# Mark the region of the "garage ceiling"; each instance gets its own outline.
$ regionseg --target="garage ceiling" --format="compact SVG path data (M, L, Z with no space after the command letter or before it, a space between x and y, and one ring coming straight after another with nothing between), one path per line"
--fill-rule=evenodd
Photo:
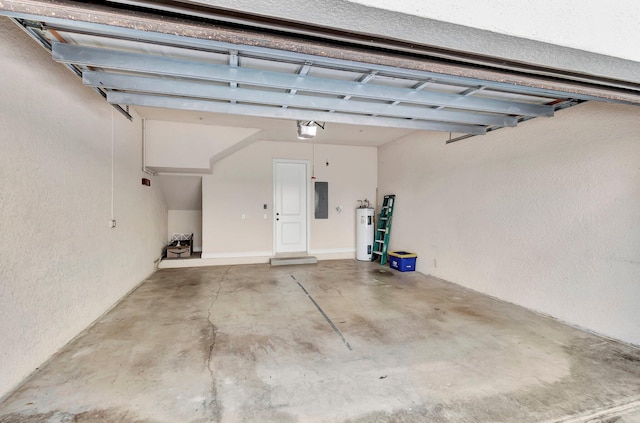
M309 39L302 40L273 33L247 33L245 29L217 27L212 37L210 22L196 16L172 15L170 19L162 15L162 6L141 11L120 5L108 7L61 1L19 2L6 1L0 7L33 37L51 52L53 60L65 64L80 76L85 85L92 87L125 114L128 106L139 106L247 116L419 130L429 130L471 135L479 135L533 118L553 116L556 111L599 97L583 92L575 92L502 82L499 78L483 79L468 76L473 72L434 72L405 64L424 59L399 57L397 66L390 65L390 52L374 51L340 45L342 57L324 53L323 44L316 41L316 55L294 48L303 42L314 43ZM344 58L350 47L355 61ZM181 30L170 31L172 20ZM383 55L384 60L362 60ZM254 42L257 36L268 41ZM445 67L455 69L449 62Z
M208 51L194 50L128 41L124 43L102 37L81 35L60 31L56 33L65 43L52 41L53 59L82 68L84 84L105 89L108 101L115 104L148 106L277 118L324 121L341 123L443 131L483 135L489 127L515 126L521 117L552 116L558 99L497 90L483 85L474 85L464 79L437 77L433 75L407 74L398 69L384 69L367 67L362 64L290 55L281 59L276 51L249 52L241 47L210 43Z

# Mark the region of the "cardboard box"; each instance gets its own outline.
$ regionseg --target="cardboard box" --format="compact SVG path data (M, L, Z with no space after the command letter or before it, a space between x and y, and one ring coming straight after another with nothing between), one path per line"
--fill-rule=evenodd
M190 255L190 248L187 244L187 246L171 246L167 247L167 258L182 258L189 257Z

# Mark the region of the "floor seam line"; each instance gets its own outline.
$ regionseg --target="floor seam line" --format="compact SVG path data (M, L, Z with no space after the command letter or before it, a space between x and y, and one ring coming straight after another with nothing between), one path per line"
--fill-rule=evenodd
M318 310L340 338L346 347L352 352L352 348L342 333L332 321L320 306L306 289L295 277L292 273L291 277L298 285L316 307Z

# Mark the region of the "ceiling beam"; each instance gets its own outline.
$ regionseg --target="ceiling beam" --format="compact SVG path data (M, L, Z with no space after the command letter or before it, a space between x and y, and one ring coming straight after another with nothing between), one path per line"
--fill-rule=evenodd
M108 91L106 100L113 104L165 108L219 113L294 120L312 120L357 125L401 128L419 130L426 130L473 134L483 134L487 131L484 126L457 124L384 117L375 117L350 114L322 112L308 110L241 104L233 104L226 102L216 102L204 100L142 94Z
M307 75L310 70L312 65L311 62L306 62L305 64L301 66L298 70L298 75ZM291 89L287 91L292 94L296 94L297 90L295 89ZM283 109L289 107L286 105L282 105Z
M454 94L440 93L347 81L244 68L234 68L230 66L194 61L91 47L76 46L68 44L54 43L52 53L54 60L63 63L71 63L85 66L213 81L232 82L285 90L294 89L301 91L337 95L350 95L354 97L392 101L396 100L407 103L449 107L458 109L528 116L553 116L553 107L549 106L482 98L470 97Z
M305 63L304 65L300 67L297 73L299 75L304 76L308 74L311 68L311 63ZM290 89L289 92L291 94L296 94L297 90L295 89Z
M477 92L486 89L486 87L484 86L480 86L478 87L474 87L467 89L459 94L459 95L468 96L472 95ZM440 106L435 109L441 109L444 107Z
M358 82L362 84L367 84L367 83L375 78L377 73L376 71L372 71L359 79ZM343 100L348 100L353 96L349 95L342 96Z
M239 62L238 55L238 51L236 50L232 50L230 51L229 52L229 66L233 68L238 67ZM235 82L230 82L229 86L232 88L237 88L237 83ZM236 101L231 101L234 102Z
M420 90L421 90L425 87L435 82L433 79L430 79L426 81L420 82L414 85L411 89ZM394 101L389 104L396 105L400 103L400 101Z
M165 95L220 100L288 107L292 107L325 111L330 110L367 115L373 113L381 116L418 119L490 126L516 126L517 118L513 116L445 110L435 110L431 108L380 103L349 101L345 99L309 96L302 96L290 94L241 88L233 88L199 82L194 82L101 72L87 71L83 75L83 81L86 86Z
M461 76L457 73L445 73L441 70L414 69L413 67L400 67L402 63L396 62L395 66L380 64L373 62L358 62L353 60L347 60L325 55L320 56L302 53L298 51L288 51L246 44L242 45L217 40L212 37L202 39L166 33L160 33L122 27L115 27L86 20L66 20L55 17L48 17L44 26L51 29L80 34L97 36L120 40L134 40L157 45L178 47L180 48L223 53L233 50L238 50L240 54L269 60L284 61L295 61L301 63L312 63L320 67L326 67L361 73L375 70L381 75L418 80L428 79L432 82L463 86L474 86L484 83L489 89L550 98L575 96L575 93L570 94L555 87L537 88L533 86L515 84L514 82L503 82L481 79L474 76ZM590 95L583 92L578 96L585 100L603 100L609 97ZM18 14L13 13L9 15L30 19L38 19L38 16ZM615 100L621 102L632 102L629 98ZM74 15L73 19L80 19Z
M526 69L512 74L510 69L493 69L460 62L449 63L430 57L403 56L397 53L369 51L364 48L333 45L327 42L311 43L298 37L260 33L258 29L226 27L217 23L162 16L158 13L131 12L103 4L61 0L2 0L0 4L0 14L47 24L122 38L205 49L215 46L226 46L230 49L242 47L242 53L250 50L290 56L291 54L306 58L323 57L346 66L367 63L369 71L375 67L380 70L400 68L408 74L423 74L414 79L424 79L430 75L441 80L440 76L454 80L466 80L471 85L488 83L490 89L497 89L534 95L551 96L559 98L579 98L585 100L600 100L640 104L639 81L600 77L595 74L578 74L541 68L542 74L529 73ZM609 58L619 64L623 74L633 75L631 62Z

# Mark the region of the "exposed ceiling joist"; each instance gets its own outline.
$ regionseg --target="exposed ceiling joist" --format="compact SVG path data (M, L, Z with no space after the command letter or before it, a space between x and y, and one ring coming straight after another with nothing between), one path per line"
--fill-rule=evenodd
M3 0L0 4L0 13L8 16L40 22L53 28L81 31L112 37L160 43L171 43L191 48L210 48L213 42L255 51L270 50L284 61L295 55L328 59L329 61L358 62L389 69L399 68L407 72L430 72L444 77L473 79L472 85L489 83L495 88L502 87L511 92L515 89L534 95L546 92L558 97L575 97L584 100L602 99L619 102L640 103L640 88L637 83L560 71L552 69L521 66L516 62L512 68L504 59L486 62L495 63L497 67L474 65L475 61L483 59L476 57L465 63L464 53L456 64L439 58L443 52L430 56L419 50L425 46L407 45L402 49L397 45L381 50L370 51L365 41L371 37L354 37L352 46L334 45L329 37L325 43L318 38L310 42L303 37L287 35L287 22L279 22L278 32L265 33L259 26L243 28L233 27L225 23L225 18L217 19L217 9L205 5L208 14L199 17L187 7L180 11L181 17L162 16L164 1L145 2L148 12L128 9L119 5L107 5L103 2L82 2L67 0ZM385 41L378 38L377 43Z
M361 98L391 101L396 100L407 103L446 107L467 110L530 116L553 116L553 107L544 105L524 103L486 98L471 97L463 95L432 92L324 78L245 68L234 68L224 65L113 50L53 43L53 60L64 63L72 63L84 66L196 79L208 81L234 82L261 87L283 89L294 89L307 92L337 95L348 95Z
M405 60L395 58L397 67L367 62L366 63L342 59L330 56L316 56L296 51L285 51L253 45L242 45L216 40L212 35L207 39L192 38L166 33L159 33L119 27L115 28L106 25L83 21L63 21L58 18L50 18L46 23L36 25L45 30L59 30L77 34L98 36L114 40L134 40L160 46L178 46L185 49L191 49L199 51L221 52L235 50L247 57L259 57L274 61L302 63L308 64L301 67L300 74L305 75L309 65L313 65L357 72L364 72L375 71L379 75L391 75L408 79L427 80L423 87L434 81L447 84L475 86L483 84L492 89L525 95L546 96L550 98L557 97L564 97L569 95L567 91L560 91L550 88L538 88L528 85L515 85L505 82L503 77L492 80L484 80L473 77L450 74L427 69L416 69L409 67L403 67ZM594 96L582 93L581 98L588 100L596 100L606 98Z
M236 50L231 50L229 53L229 66L233 68L237 67L238 65L238 51ZM232 88L237 88L237 82L233 81L235 82L230 82L229 85ZM237 101L233 99L232 98L231 102L234 103Z
M636 99L633 86L599 87L592 85L585 89L584 81L542 78L538 75L509 74L509 69L491 69L467 63L444 62L437 58L369 48L359 44L332 44L331 40L296 38L286 33L260 32L255 28L230 27L223 22L198 20L191 16L166 16L149 1L149 12L96 2L77 2L69 0L0 0L0 13L11 16L45 47L51 50L53 59L71 67L87 85L100 92L111 104L155 107L295 120L322 121L358 125L441 131L477 135L511 126L535 117L553 116L555 110L589 100L602 98L622 102L629 98Z
M377 73L376 71L373 71L369 73L360 78L358 82L362 84L366 84L370 81L374 79ZM345 100L349 100L352 96L353 95L346 95L341 97L341 98Z
M319 111L327 111L331 110L350 113L367 114L375 113L380 116L403 118L409 118L478 125L505 126L516 126L517 118L512 116L474 113L461 111L443 110L438 110L431 108L407 106L378 103L351 101L344 99L324 97L304 96L268 91L259 91L248 89L228 87L197 82L186 81L92 71L86 71L83 75L84 84L89 86L126 91L181 97L243 102L276 106L281 105Z
M166 108L231 114L295 120L313 120L356 125L405 128L480 135L486 133L486 128L482 126L404 119L368 116L351 114L322 112L287 108L259 106L243 104L235 104L183 98L119 92L110 90L107 94L107 101L114 104L119 104Z
M304 65L300 66L300 67L297 72L298 75L303 75L301 76L307 75L311 68L311 64L309 63L305 63ZM289 89L288 92L292 95L297 93L297 89ZM285 108L288 106L284 105L281 107Z

